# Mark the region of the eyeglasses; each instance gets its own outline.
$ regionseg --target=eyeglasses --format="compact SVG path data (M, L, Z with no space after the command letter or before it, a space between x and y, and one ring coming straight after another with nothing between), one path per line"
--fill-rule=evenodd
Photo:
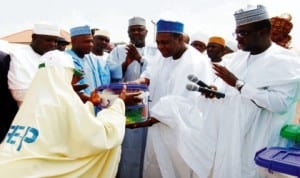
M252 33L256 31L248 31L244 30L242 31L233 32L232 34L235 39L237 37L244 38L248 36Z

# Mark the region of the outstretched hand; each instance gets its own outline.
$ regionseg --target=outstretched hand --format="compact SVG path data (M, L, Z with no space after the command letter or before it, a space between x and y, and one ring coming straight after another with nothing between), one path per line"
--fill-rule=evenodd
M89 96L89 101L92 102L94 106L98 106L101 102L101 98L97 91L98 90L94 90L91 94L90 98Z
M75 75L74 74L71 82L73 88L75 92L79 92L84 89L88 87L88 84L78 84L78 82L82 79L84 78L81 76L80 77Z
M142 93L141 91L131 92L127 92L127 88L126 83L123 87L123 88L120 94L119 93L119 98L120 98L124 101L125 105L135 105L141 102L142 102L142 98L138 96Z
M134 129L135 128L148 127L152 126L154 124L159 122L158 120L153 117L150 117L150 118L143 122L134 123L128 124L126 124L126 128Z
M72 86L74 90L78 95L84 103L89 100L90 97L81 91L84 89L88 87L90 85L86 84L78 84L79 81L83 78L81 75L81 77L74 75L73 76L71 83Z

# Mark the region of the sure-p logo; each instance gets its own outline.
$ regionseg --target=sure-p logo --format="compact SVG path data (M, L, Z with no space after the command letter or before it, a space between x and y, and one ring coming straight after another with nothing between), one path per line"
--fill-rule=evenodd
M9 132L7 134L6 138L6 142L13 145L17 145L17 151L20 151L22 148L23 143L28 144L35 142L39 134L39 133L38 129L31 127L27 126L15 125L11 125Z

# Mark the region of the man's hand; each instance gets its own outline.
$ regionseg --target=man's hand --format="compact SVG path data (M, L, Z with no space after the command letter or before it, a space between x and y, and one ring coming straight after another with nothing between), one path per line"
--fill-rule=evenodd
M82 92L76 92L78 96L79 96L83 103L86 103L90 98L88 95Z
M153 117L150 117L150 118L143 122L134 123L128 124L126 124L126 128L134 129L135 128L148 127L152 126L154 124L159 122L158 120Z
M75 92L79 92L84 89L88 87L90 85L86 84L74 84L72 85Z
M218 64L213 64L213 69L215 70L215 74L219 77L229 85L233 87L235 86L236 82L239 79L225 67Z
M119 96L119 98L120 98L124 101L125 105L135 105L141 102L142 102L142 98L138 96L142 93L141 91L131 92L127 92L126 89L127 89L126 84L125 84Z
M122 65L123 75L126 71L128 66L135 60L139 62L141 62L142 57L141 56L136 48L134 44L130 44L126 46L127 54L127 55L124 62L123 63Z
M79 92L84 89L88 87L88 84L76 84L82 79L83 79L82 75L81 77L77 76L74 75L72 79L71 83L75 92Z
M207 98L214 98L217 96L213 93L209 92L202 92L201 94ZM213 85L211 85L207 87L210 87L208 88L216 91L217 91L217 87Z
M94 106L98 106L101 102L101 98L97 91L98 90L94 90L91 94L90 98L89 96L89 101L91 101L92 102Z
M89 100L89 96L85 94L82 92L80 91L88 87L88 85L86 84L77 84L77 82L78 82L83 78L81 75L81 77L74 75L73 76L71 83L72 86L74 90L78 95L84 103Z
M141 58L142 58L134 44L130 44L126 46L127 54L127 58L131 59L132 61L135 60L139 62L141 62Z

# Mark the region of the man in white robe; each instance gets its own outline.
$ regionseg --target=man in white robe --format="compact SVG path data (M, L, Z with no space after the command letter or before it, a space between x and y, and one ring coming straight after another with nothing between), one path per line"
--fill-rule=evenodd
M140 17L134 17L129 19L128 28L128 35L130 39L130 44L124 45L119 45L114 48L110 53L108 60L109 65L111 72L111 77L113 82L124 81L130 81L138 79L143 71L144 71L147 65L148 61L152 59L152 58L158 51L156 47L150 45L146 45L146 37L148 31L146 27L146 20Z
M47 52L56 48L57 38L60 34L60 29L56 26L48 24L35 24L33 30L32 40L31 44L20 48L16 48L10 52L11 59L10 66L8 73L8 85L13 97L17 102L19 106L20 106L25 96L27 88L28 88L38 69L38 65L42 62L40 58L43 54Z
M221 100L213 100L209 101L201 99L199 102L199 107L204 117L203 128L198 138L198 144L193 144L187 141L184 147L185 150L198 150L197 156L191 157L186 156L185 159L189 165L194 165L198 162L199 166L194 166L194 169L200 177L209 177L211 167L212 171L212 177L217 178L225 177L238 178L255 178L259 177L258 169L254 161L255 153L262 148L272 146L285 146L284 139L280 139L280 130L283 125L291 121L295 112L295 102L300 99L300 67L299 58L285 49L278 46L270 41L270 30L271 26L268 15L264 6L259 5L240 10L235 13L236 25L236 39L241 50L235 53L232 61L224 66L213 64L215 74L219 77L215 84L219 90L225 93L226 97Z
M96 58L100 61L101 67L106 69L109 73L109 68L107 63L107 59L109 55L109 53L105 50L107 49L110 42L110 36L109 32L105 30L100 30L98 29L94 31L93 38L94 45L93 46L91 54L92 55L96 56Z
M74 72L74 66L72 58L66 53L56 50L47 53L42 57L45 62L45 67L39 69L17 114L3 143L0 145L0 177L12 177L16 178L33 177L58 177L115 178L120 158L121 146L125 130L125 106L123 100L128 99L125 91L121 92L119 98L115 100L110 107L104 109L95 116L93 107L101 101L99 97L95 92L88 103L84 104L73 89L71 83Z
M249 9L237 11L235 15L237 26L235 31L240 51L236 52L232 61L224 66L212 64L218 78L215 83L218 89L226 94L224 100L196 98L198 103L193 103L190 99L174 96L163 97L151 111L152 115L171 128L175 134L175 146L166 152L177 152L198 177L205 178L210 176L214 178L259 178L258 166L254 162L255 153L264 147L277 146L286 146L285 139L280 137L280 130L283 125L292 121L295 110L295 104L300 98L300 65L299 58L288 50L278 46L270 41L270 31L271 25L265 7L258 5ZM198 112L201 120L193 125ZM160 107L172 102L176 103L164 108ZM162 147L155 142L154 146ZM156 137L156 141L162 138ZM191 103L197 106L198 110Z
M291 122L295 113L295 107L296 103L300 98L300 65L299 58L287 50L271 42L270 37L271 24L265 7L261 5L247 7L247 8L239 10L234 14L236 21L236 28L235 33L238 46L241 50L234 54L232 61L226 67L216 64L213 65L216 75L220 78L215 83L218 89L226 93L225 99L218 102L210 108L219 112L207 119L216 120L217 125L216 140L215 146L216 146L213 170L213 177L219 178L224 177L241 178L255 178L259 177L258 169L254 161L255 153L259 150L265 147L276 146L285 146L284 140L280 136L280 129L287 123Z
M130 44L124 45L119 45L114 48L110 53L107 60L111 74L112 82L118 82L122 81L125 82L135 80L139 78L141 74L145 69L148 64L152 59L158 52L157 48L154 46L147 45L145 40L147 35L146 20L140 17L134 17L128 20L128 35L130 39ZM124 141L122 147L122 156L118 173L118 177L123 178L138 178L142 177L143 162L143 158L145 147L146 140L147 128L137 128L135 129L126 129Z
M157 32L156 39L158 48L162 54L154 58L155 62L149 66L140 79L135 82L142 83L150 83L149 88L151 102L150 103L150 109L157 107L157 105L164 96L176 95L191 99L199 95L196 93L190 92L185 88L188 81L187 76L190 74L194 74L200 79L205 82L211 82L212 72L209 59L189 45L185 44L183 37L183 24L179 22L160 20L157 24ZM160 122L148 128L148 132L145 156L143 178L175 177L189 177L193 172L191 169L177 152L175 142L177 137L168 131L171 129L168 124L162 120L166 116L156 117ZM160 109L173 104L171 100L166 106L160 105ZM169 150L173 149L176 151L169 152ZM150 110L150 114L152 117L152 113ZM154 117L159 115L153 115Z

